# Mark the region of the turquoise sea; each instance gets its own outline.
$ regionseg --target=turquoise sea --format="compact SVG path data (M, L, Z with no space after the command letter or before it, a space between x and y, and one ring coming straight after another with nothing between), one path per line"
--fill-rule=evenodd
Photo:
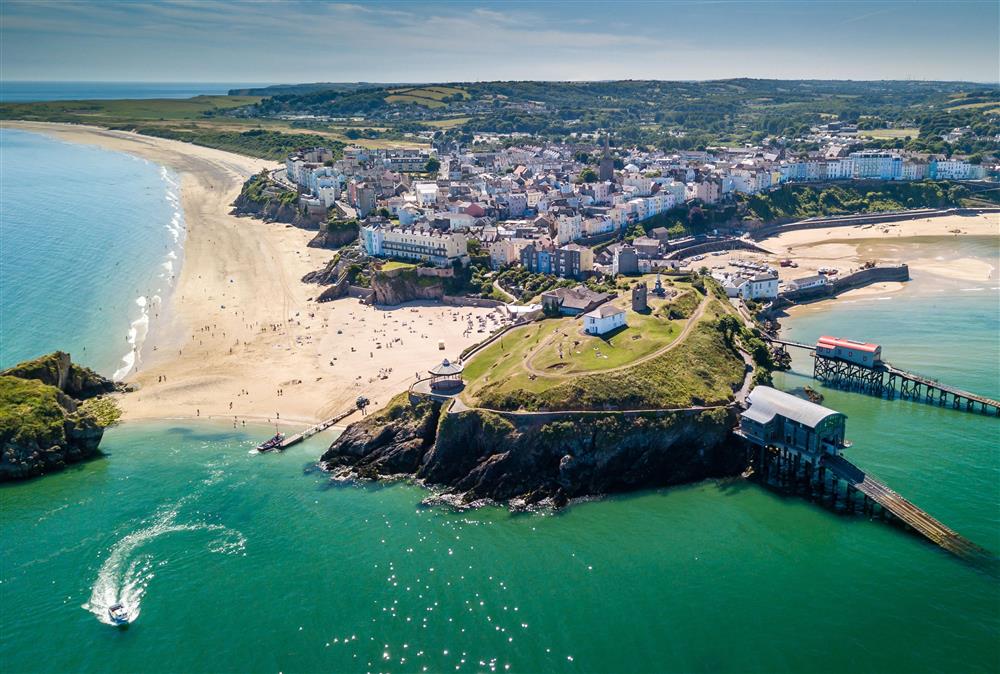
M71 144L38 134L0 128L0 331L0 368L59 349L69 351L75 359L109 376L123 377L135 364L133 347L140 348L162 302L166 300L181 261L184 227L176 176L164 168L135 157L90 146Z
M711 482L581 503L557 513L512 514L495 507L466 512L419 505L427 491L410 484L335 485L313 465L332 435L318 436L278 456L248 453L269 429L162 423L124 424L105 435L105 457L46 478L0 488L0 663L5 672L846 672L993 672L1000 668L1000 588L997 581L913 536L879 522L835 515L799 499L785 498L740 481ZM827 404L848 413L849 458L972 540L1000 552L1000 422L993 418L824 390ZM891 362L994 396L1000 395L1000 298L995 281L953 282L918 275L901 292L843 300L786 319L786 335L807 341L823 333L880 340ZM996 258L996 239L919 243L923 258L963 245L963 257ZM126 631L105 624L105 608L122 599L135 619ZM807 357L776 382L787 389L811 382ZM3 336L27 344L36 321L5 323ZM101 281L99 267L75 266L81 289ZM103 227L102 223L81 217L66 227ZM76 191L81 214L94 191ZM99 330L87 352L99 350ZM111 252L134 258L123 245ZM101 217L118 217L106 204Z

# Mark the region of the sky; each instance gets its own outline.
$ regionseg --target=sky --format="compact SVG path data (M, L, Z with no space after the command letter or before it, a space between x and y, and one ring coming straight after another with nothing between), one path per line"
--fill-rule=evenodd
M807 0L644 0L465 2L227 2L219 0L171 0L160 2L1 0L0 5L0 80L280 83L365 81L370 82L433 82L499 80L711 79L737 77L836 79L910 79L1000 82L1000 0L905 0L901 1Z

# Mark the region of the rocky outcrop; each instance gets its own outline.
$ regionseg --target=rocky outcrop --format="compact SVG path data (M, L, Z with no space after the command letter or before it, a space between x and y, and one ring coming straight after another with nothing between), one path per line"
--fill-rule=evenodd
M82 400L116 391L116 385L112 381L85 367L72 363L70 354L59 351L33 360L23 362L0 373L0 375L17 377L23 379L33 379L54 387L71 397Z
M414 269L406 269L387 272L376 272L372 278L372 287L375 304L393 306L415 300L441 300L446 293L444 283L441 278L419 276Z
M58 352L21 364L0 373L0 481L16 480L50 473L64 468L69 464L96 456L106 422L100 418L102 411L98 406L107 399L97 400L97 396L115 390L115 384L86 368L72 364L68 354Z
M322 285L328 285L336 282L343 272L343 265L339 265L339 259L336 257L331 260L321 269L305 274L300 280L305 283L314 283Z
M693 482L708 478L736 475L746 467L743 450L731 439L732 413L725 409L668 413L547 415L513 414L501 415L482 410L442 414L439 402L424 401L412 406L405 398L395 400L386 411L351 425L321 458L322 465L340 477L375 478L406 474L444 491L432 498L458 505L475 505L486 502L504 502L516 509L538 504L559 506L574 498Z
M309 213L300 206L297 193L282 186L261 175L255 175L246 181L233 205L232 215L257 217L269 222L279 222L305 229L317 230L325 217L325 213Z
M386 409L360 422L351 424L323 456L321 460L326 469L337 472L347 468L351 474L366 478L375 478L400 474L416 474L419 470L424 457L434 442L441 404L431 401L425 401L412 406L404 395L393 400Z
M357 221L335 220L330 220L320 224L320 232L306 245L316 248L337 249L350 244L358 240L359 226Z

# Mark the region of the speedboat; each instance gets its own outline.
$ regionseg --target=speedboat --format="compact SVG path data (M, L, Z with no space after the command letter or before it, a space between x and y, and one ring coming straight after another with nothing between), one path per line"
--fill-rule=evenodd
M128 614L126 609L122 603L116 603L108 608L109 617L113 624L117 626L127 625L130 622Z
M273 437L257 446L258 452L266 452L276 448L279 448L284 439L284 435L280 433L276 433Z

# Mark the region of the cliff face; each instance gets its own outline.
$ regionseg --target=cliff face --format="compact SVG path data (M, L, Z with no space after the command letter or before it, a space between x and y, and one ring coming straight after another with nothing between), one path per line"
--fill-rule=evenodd
M325 467L339 475L375 478L404 473L446 490L436 498L453 504L468 505L487 500L508 503L516 509L535 504L560 505L573 498L698 481L707 478L738 474L745 467L744 452L729 440L730 412L719 410L663 416L581 415L570 416L522 415L507 417L476 409L455 414L441 413L440 404L428 401L411 408L405 399L393 402L388 410L351 425L320 459Z
M69 353L58 351L39 358L21 363L0 373L2 375L17 377L21 379L33 379L57 388L67 395L80 400L115 391L115 384L88 368L72 363Z
M68 354L57 352L48 356L24 363L0 373L0 481L22 479L61 470L68 464L80 461L95 455L103 435L104 425L88 404L81 405L81 401L115 390L113 383L88 369L72 364Z
M415 300L441 300L445 294L444 284L440 278L418 276L413 270L405 270L400 272L377 272L372 278L372 289L374 293L374 300L376 304L392 306Z
M331 227L329 222L321 224L319 233L307 244L310 247L318 248L337 249L354 242L358 240L359 227L356 222L351 223L334 223Z
M253 176L244 183L240 193L234 202L232 213L236 215L246 215L263 219L267 221L284 223L305 229L318 230L324 215L309 215L298 205L298 195L275 184L260 175Z

